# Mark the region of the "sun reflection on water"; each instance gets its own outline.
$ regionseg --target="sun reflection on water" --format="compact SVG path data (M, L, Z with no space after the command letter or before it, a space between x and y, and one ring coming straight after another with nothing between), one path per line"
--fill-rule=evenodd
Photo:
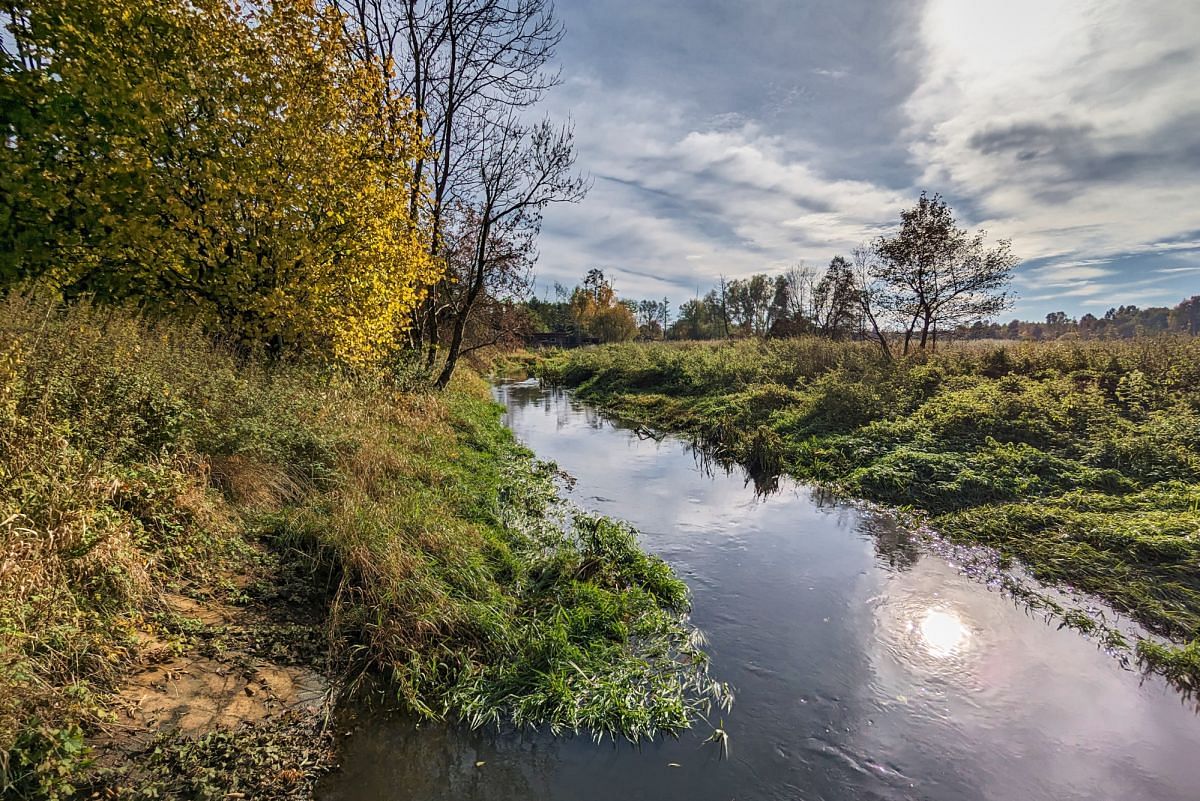
M959 616L943 609L932 608L927 610L917 626L922 642L929 654L938 658L951 657L966 647L970 638L970 631Z

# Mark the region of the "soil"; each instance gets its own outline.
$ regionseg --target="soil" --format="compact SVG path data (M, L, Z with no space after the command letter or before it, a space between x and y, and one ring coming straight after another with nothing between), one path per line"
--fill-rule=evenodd
M110 706L114 718L92 737L96 784L104 798L207 797L210 791L234 797L240 792L263 798L308 798L315 778L332 767L329 722L335 684L322 667L326 641L322 623L323 605L316 601L311 578L264 552L255 572L223 577L221 588L192 587L163 595L167 609L162 633L141 635L136 665ZM214 774L199 785L172 776L173 771L204 769L209 761ZM265 790L261 782L267 772L274 774ZM238 776L239 763L250 776Z

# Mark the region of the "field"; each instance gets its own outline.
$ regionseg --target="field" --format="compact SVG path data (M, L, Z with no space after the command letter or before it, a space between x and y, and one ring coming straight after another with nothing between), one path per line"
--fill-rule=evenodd
M537 367L542 379L576 389L580 397L647 428L690 433L716 457L744 464L760 482L783 472L845 494L923 513L938 533L955 541L982 544L1020 561L1040 580L1097 594L1160 636L1137 643L1139 659L1189 692L1200 686L1200 339L1157 337L1118 342L1066 342L963 346L891 362L869 345L820 339L615 345L555 353Z

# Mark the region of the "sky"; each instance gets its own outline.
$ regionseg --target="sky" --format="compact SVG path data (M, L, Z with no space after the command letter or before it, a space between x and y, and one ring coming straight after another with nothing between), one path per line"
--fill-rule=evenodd
M1101 314L1115 304L1170 305L1200 292L1200 0L792 0L557 0L556 10L567 31L558 53L563 82L542 103L548 116L574 122L579 167L594 183L584 202L546 210L537 269L539 296L558 282L572 287L591 267L603 268L623 297L668 297L676 305L708 290L718 278L780 272L800 262L814 269L889 230L923 190L945 196L962 225L1010 240L1022 261L1012 285L1020 299L1004 318L1040 319L1052 311Z

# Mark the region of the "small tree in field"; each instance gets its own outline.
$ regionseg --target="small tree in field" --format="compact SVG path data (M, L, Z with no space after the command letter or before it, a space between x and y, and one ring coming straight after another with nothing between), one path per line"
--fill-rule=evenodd
M581 287L576 287L570 299L570 310L578 331L597 338L602 342L620 342L632 339L638 333L638 325L628 305L618 299L614 289L600 269L590 269Z
M923 192L916 206L901 212L901 228L895 235L876 239L865 273L867 284L863 289L875 304L875 313L889 318L899 326L904 335L903 353L908 353L914 344L921 349L935 347L938 329L947 330L998 314L1011 306L1013 297L1007 289L1018 259L1011 251L1011 242L1003 239L990 249L985 246L986 231L972 233L959 227L948 204L938 194L930 197Z

